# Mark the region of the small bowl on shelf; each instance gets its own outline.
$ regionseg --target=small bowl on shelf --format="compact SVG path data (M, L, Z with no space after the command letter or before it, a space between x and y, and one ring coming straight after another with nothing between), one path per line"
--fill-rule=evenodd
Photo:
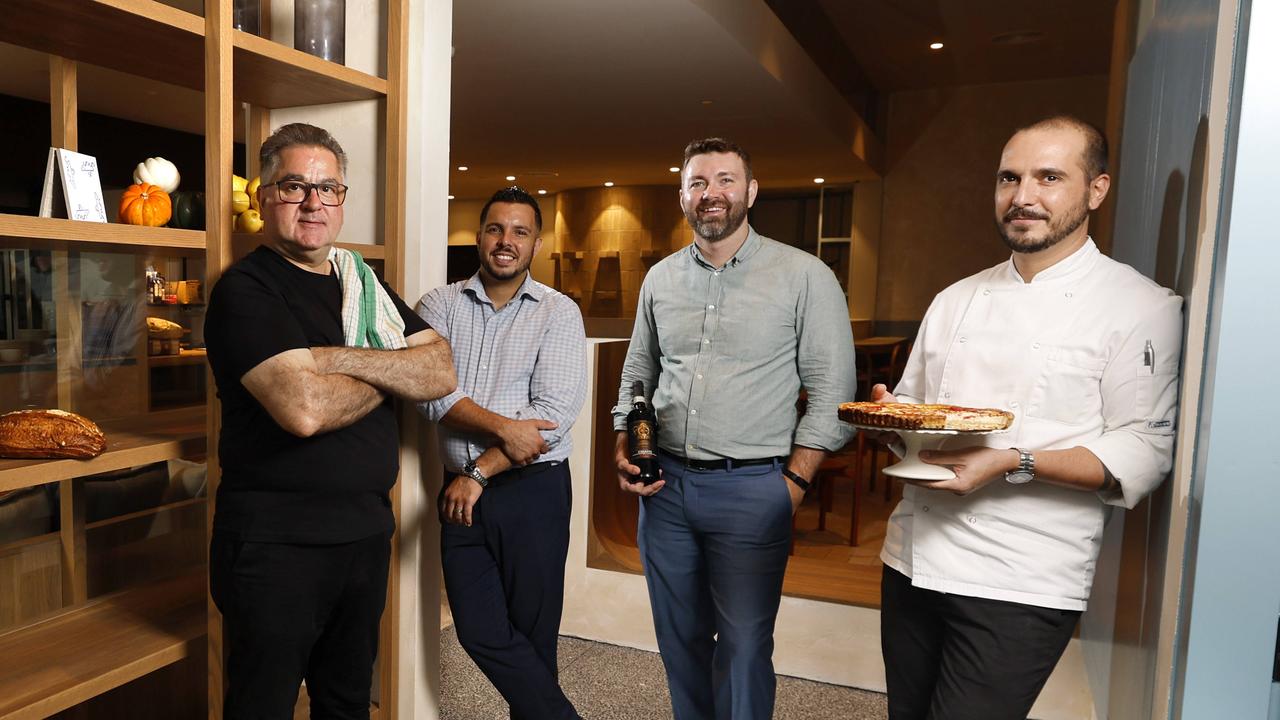
M20 347L0 347L0 362L9 363L15 363L23 361L26 356L25 349Z

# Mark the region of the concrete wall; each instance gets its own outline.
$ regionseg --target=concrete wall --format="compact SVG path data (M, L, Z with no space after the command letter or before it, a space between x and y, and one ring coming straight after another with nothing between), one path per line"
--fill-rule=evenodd
M1131 2L1138 24L1133 54L1124 69L1128 77L1119 169L1113 185L1116 221L1111 254L1184 296L1185 333L1178 443L1172 477L1135 510L1116 514L1107 528L1091 601L1092 605L1080 628L1099 718L1168 718L1174 649L1195 449L1213 256L1217 238L1215 223L1221 196L1236 3L1201 0L1159 2Z
M599 317L634 317L641 282L648 268L664 255L692 242L692 232L686 223L674 189L668 186L632 186L626 187L576 189L559 192L555 216L556 250L561 253L581 252L584 257L560 259L560 290L579 296L584 315Z
M1183 603L1178 627L1181 638L1180 674L1174 678L1173 718L1277 718L1280 713L1272 677L1280 596L1280 545L1275 541L1280 499L1275 490L1280 457L1267 409L1280 403L1280 384L1274 380L1274 359L1280 352L1280 319L1274 311L1274 272L1280 258L1276 243L1274 196L1268 176L1280 159L1275 130L1280 121L1280 96L1275 91L1275 71L1280 65L1280 49L1274 39L1280 28L1280 5L1269 0L1241 4L1240 16L1223 0L1218 26L1225 34L1238 28L1244 35L1234 57L1235 70L1221 212L1210 217L1219 237L1213 270L1213 294L1209 302L1202 400L1189 502L1190 515Z

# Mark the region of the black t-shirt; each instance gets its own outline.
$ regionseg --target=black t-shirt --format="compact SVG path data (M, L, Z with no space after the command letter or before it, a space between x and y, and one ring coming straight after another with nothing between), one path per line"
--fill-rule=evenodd
M265 360L290 349L345 345L341 319L341 290L336 274L322 275L301 269L266 247L260 247L227 270L212 290L204 328L208 355L222 405L222 425L218 451L222 474L218 490L214 531L244 540L317 544L348 542L395 529L388 493L398 474L398 429L391 398L350 426L302 439L283 430L241 383L241 376ZM390 288L386 288L405 322L406 337L429 327Z

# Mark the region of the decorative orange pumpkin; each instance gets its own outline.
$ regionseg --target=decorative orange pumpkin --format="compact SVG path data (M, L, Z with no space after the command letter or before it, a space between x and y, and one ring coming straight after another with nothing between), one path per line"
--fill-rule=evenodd
M168 222L172 213L172 207L169 195L157 186L146 183L138 183L131 186L125 190L121 199L119 214L119 220L128 224L150 226L162 226Z

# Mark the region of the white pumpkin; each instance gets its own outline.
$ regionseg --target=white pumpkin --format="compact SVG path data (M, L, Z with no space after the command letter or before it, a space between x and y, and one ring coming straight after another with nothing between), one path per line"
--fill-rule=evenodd
M167 193L171 193L178 187L180 180L180 175L175 165L171 162L161 157L151 157L137 165L133 174L134 183L148 183L159 187Z

